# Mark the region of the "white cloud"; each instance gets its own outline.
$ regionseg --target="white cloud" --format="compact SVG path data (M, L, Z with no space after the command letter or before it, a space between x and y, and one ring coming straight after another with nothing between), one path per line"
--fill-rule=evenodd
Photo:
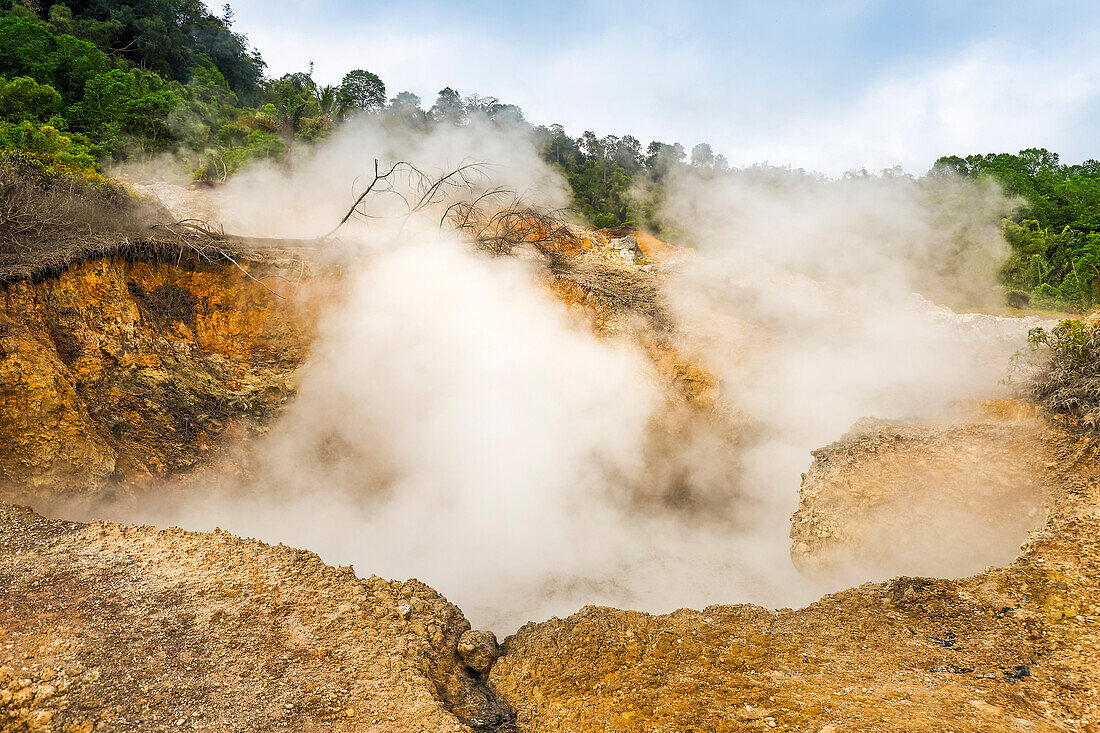
M652 15L595 13L588 24L566 35L509 25L455 13L427 17L396 9L367 17L361 12L333 21L333 6L320 3L307 15L246 0L239 9L239 25L265 54L273 74L305 69L314 60L316 79L333 84L350 68L367 68L381 75L391 95L406 89L420 95L428 107L441 87L498 97L522 107L531 122L560 122L575 136L585 130L684 143L686 147L705 139L738 165L768 161L837 174L860 166L875 169L898 165L920 174L940 155L1047 147L1072 160L1093 156L1091 126L1083 118L1100 99L1100 64L1092 50L1097 39L1092 20L1084 17L1071 42L1024 42L1025 28L1001 28L999 40L975 38L960 52L957 44L939 50L940 56L908 57L892 66L853 68L851 54L840 54L836 43L856 43L842 29L854 26L870 5L861 0L802 17L791 38L800 38L811 21L822 26L820 47L803 48L775 28L745 28L721 44L704 28L670 19L662 25ZM890 60L889 49L864 54ZM698 34L694 41L684 41L688 29Z
M1070 158L1091 154L1082 147L1084 131L1075 127L1081 113L1100 99L1100 65L1094 57L1070 49L1054 55L1047 50L1025 53L1003 44L982 43L971 48L965 55L888 75L868 86L851 109L838 108L816 120L811 115L798 120L800 128L818 131L810 140L788 127L783 133L786 154L793 162L834 172L860 165L875 169L899 164L920 174L940 155L997 151L1013 152L1026 147L1048 147ZM764 139L756 152L766 152L775 143Z

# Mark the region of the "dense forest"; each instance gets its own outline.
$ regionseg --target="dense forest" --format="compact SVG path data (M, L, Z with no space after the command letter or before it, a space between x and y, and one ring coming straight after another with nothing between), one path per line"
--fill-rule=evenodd
M383 80L365 69L350 70L339 85L319 85L308 71L268 79L262 57L234 27L229 4L216 16L199 0L70 0L45 7L34 0L15 0L0 16L0 152L30 159L52 172L95 179L105 163L172 151L198 180L223 180L255 160L283 161L295 147L323 139L353 114L373 114L404 126L464 125L477 118L493 125L521 126L530 131L548 163L559 167L570 184L575 212L595 227L630 225L659 229L656 211L665 177L679 165L728 172L728 161L704 142L687 151L680 143L651 142L645 146L633 135L599 137L588 130L574 139L560 125L536 126L527 122L519 108L492 97L462 94L446 86L426 111L420 98L406 90L389 97ZM1012 249L1001 276L1013 302L1065 308L1086 308L1100 304L1100 161L1065 166L1055 154L1040 149L1003 154L940 157L926 177L954 174L995 180L1021 203L1017 213L1003 222L1004 237Z
M929 175L956 174L974 178L990 177L997 181L1007 194L1017 197L1021 204L1015 215L1001 223L1003 232L1012 253L1000 272L1003 282L1018 302L1030 298L1034 304L1043 306L1089 308L1100 304L1100 162L1090 159L1079 165L1061 164L1058 155L1043 149L1029 149L1016 154L995 154L940 157Z

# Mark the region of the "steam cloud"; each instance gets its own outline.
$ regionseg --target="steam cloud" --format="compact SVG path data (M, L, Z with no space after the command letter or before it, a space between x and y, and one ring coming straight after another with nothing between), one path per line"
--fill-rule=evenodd
M1027 324L1009 319L961 318L933 302L972 307L990 299L1000 240L995 223L1010 204L997 191L949 180L921 186L907 179L863 178L833 182L761 168L723 179L685 170L669 182L665 217L698 253L666 276L665 286L684 350L722 379L719 408L729 421L687 432L665 453L654 453L648 433L666 406L653 366L630 340L597 339L544 289L537 260L484 257L429 217L395 222L400 202L380 199L376 218L351 228L334 254L351 263L344 293L326 315L295 401L258 449L258 468L246 486L213 486L206 494L142 509L139 519L200 529L223 528L318 551L327 561L390 577L419 577L464 609L474 624L509 631L521 623L597 603L659 611L727 602L802 605L826 589L796 574L788 556L788 521L810 450L830 443L860 417L935 418L959 400L1002 393L1005 366ZM492 163L490 185L507 185L551 209L567 201L563 183L521 134L478 126L416 135L367 120L344 129L286 172L256 169L230 182L213 203L227 231L307 238L329 230L373 171L374 161L410 160L423 168L444 170L470 160ZM636 499L638 486L659 494L684 481L709 509Z

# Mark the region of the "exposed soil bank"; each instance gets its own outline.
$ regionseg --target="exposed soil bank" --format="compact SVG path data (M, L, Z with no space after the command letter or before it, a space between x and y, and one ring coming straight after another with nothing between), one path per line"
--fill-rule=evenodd
M222 434L246 430L271 414L294 391L294 370L306 355L313 317L301 298L279 299L228 262L208 263L193 255L179 262L133 260L117 257L79 262L55 277L0 284L0 498L48 500L126 490L188 469L213 452ZM259 277L278 273L277 268L253 267Z
M1045 428L1036 406L1015 400L990 400L971 406L954 421L928 425L863 419L835 444L814 451L811 468L802 478L799 509L791 518L792 561L808 574L836 578L839 586L868 579L904 574L950 577L1013 561L1026 534L1042 523L1044 504L1042 490L1045 473L1057 466L1043 437Z

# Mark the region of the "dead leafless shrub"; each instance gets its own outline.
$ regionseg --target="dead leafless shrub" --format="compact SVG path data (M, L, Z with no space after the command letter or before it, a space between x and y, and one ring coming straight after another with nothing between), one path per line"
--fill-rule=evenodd
M159 205L131 196L120 186L105 181L92 183L83 179L46 174L34 161L16 156L7 156L0 160L0 281L32 276L40 272L62 269L72 262L114 248L121 248L142 236L151 224L167 215Z
M543 212L527 206L515 198L504 206L486 207L490 193L494 199L506 195L506 191L495 189L470 202L463 201L450 205L444 214L443 222L466 234L481 248L496 254L510 254L515 246L527 245L534 247L552 260L559 254L580 254L581 247L577 237L569 226L562 221L559 212Z
M261 241L229 236L198 220L172 221L161 204L131 195L121 186L108 181L89 182L81 179L47 174L32 160L9 155L0 159L0 282L43 277L60 272L77 262L109 256L206 264L227 261L270 292L283 298L262 281L283 275L255 275L240 264L243 260L270 269L295 270L299 280L306 269L302 254L310 243Z
M495 255L509 255L518 247L532 247L542 254L554 276L574 283L608 307L633 311L661 330L669 326L669 317L660 294L657 278L653 273L613 265L597 257L587 256L575 228L566 222L567 211L544 211L526 204L513 190L503 187L489 187L485 164L469 163L452 170L430 174L403 160L385 169L375 160L374 177L358 195L343 218L326 237L334 236L351 218L374 219L366 204L372 197L397 196L402 200L408 215L429 210L442 211L438 224L461 232L480 249Z
M404 203L408 215L415 214L454 199L459 193L473 190L487 179L485 163L466 163L451 170L429 173L406 161L398 161L383 171L376 158L372 180L359 195L339 223L322 238L333 237L351 218L370 219L377 218L363 206L368 197L394 196Z

